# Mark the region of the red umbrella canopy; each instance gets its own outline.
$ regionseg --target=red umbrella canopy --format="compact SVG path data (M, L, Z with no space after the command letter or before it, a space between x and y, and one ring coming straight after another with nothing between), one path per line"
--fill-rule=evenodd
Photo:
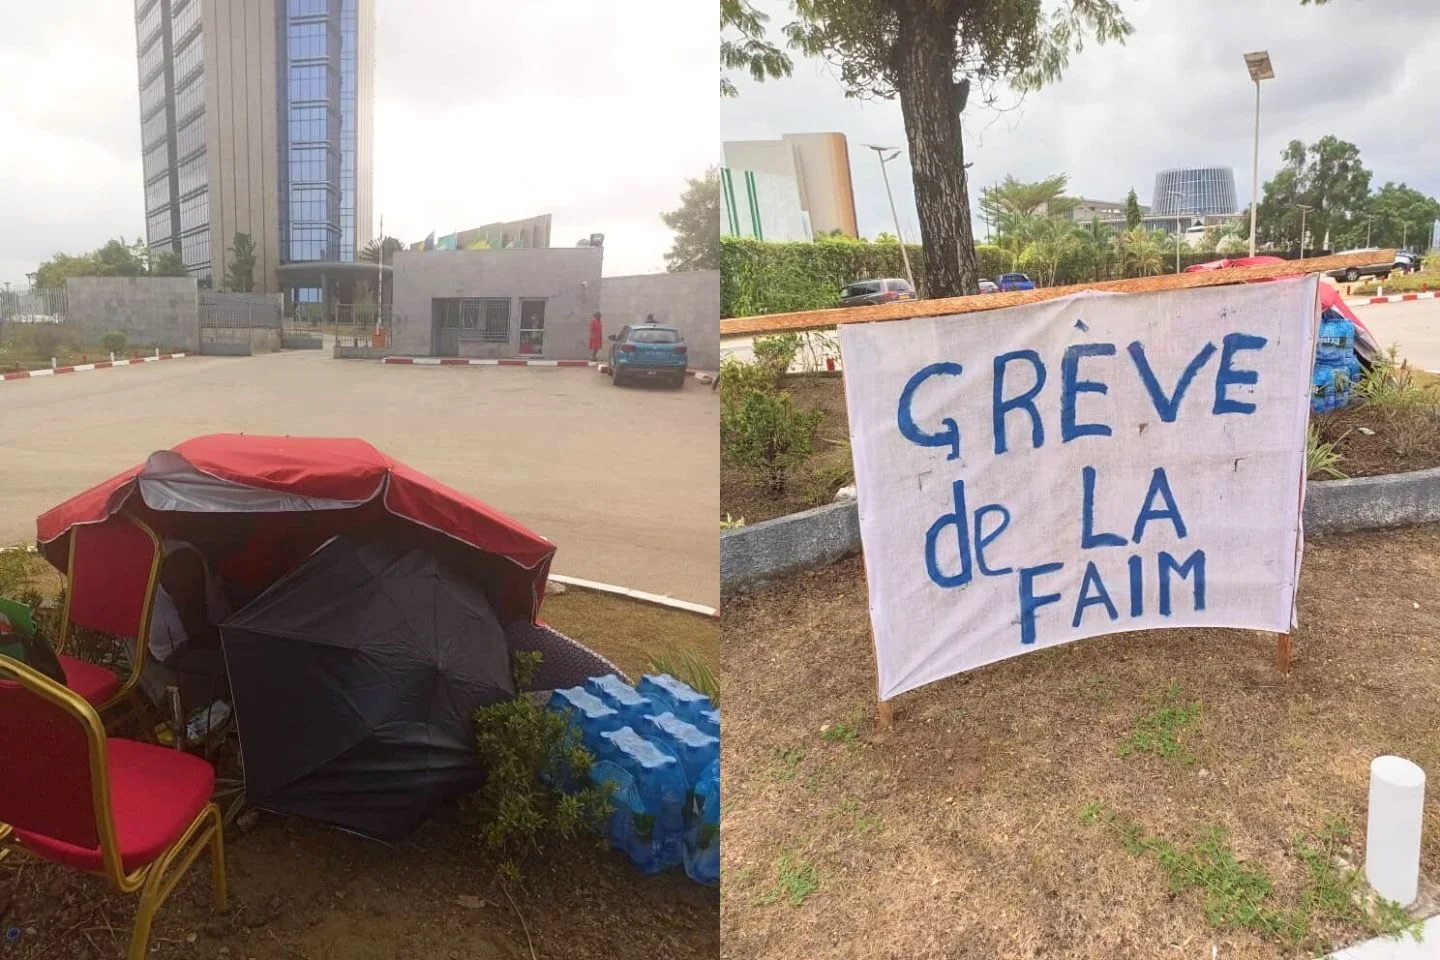
M49 561L64 570L70 530L76 525L102 522L126 508L165 534L180 535L202 523L221 523L223 518L244 517L244 538L266 559L283 558L260 577L272 581L329 537L393 518L422 536L426 530L473 552L478 571L493 585L502 622L536 619L555 546L512 518L413 469L359 439L262 436L221 434L192 438L59 504L37 518L37 540Z

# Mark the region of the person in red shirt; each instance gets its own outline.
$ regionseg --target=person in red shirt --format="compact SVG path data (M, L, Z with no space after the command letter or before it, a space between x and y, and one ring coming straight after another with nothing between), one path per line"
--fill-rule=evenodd
M589 347L591 351L591 362L598 361L598 354L602 345L602 320L600 312L596 312L592 317L589 327Z

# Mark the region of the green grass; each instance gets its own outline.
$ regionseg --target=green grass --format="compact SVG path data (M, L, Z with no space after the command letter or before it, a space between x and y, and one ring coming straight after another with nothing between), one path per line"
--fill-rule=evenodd
M786 781L795 780L800 764L805 758L805 750L801 745L775 749L772 758L772 771L776 779Z
M714 672L707 663L692 650L681 648L670 648L660 653L652 654L648 657L649 669L655 673L668 674L686 683L698 692L709 697L713 705L718 707L720 700L720 684Z
M1344 924L1372 936L1398 938L1409 935L1421 940L1420 922L1409 917L1397 904L1377 898L1372 903L1364 898L1365 882L1362 874L1339 859L1349 830L1331 818L1314 834L1291 837L1290 851L1307 866L1307 876L1292 906L1276 893L1273 882L1262 866L1238 860L1222 827L1202 826L1198 842L1182 847L1167 838L1151 834L1097 801L1081 807L1080 816L1083 823L1103 825L1115 831L1129 854L1153 859L1166 875L1171 893L1199 892L1207 924L1220 929L1244 929L1277 943L1319 951L1329 950L1329 944L1313 929L1316 921Z
M837 721L822 728L821 738L827 742L840 743L855 743L858 739L858 722Z
M1196 758L1181 741L1182 737L1201 717L1201 705L1199 701L1181 702L1182 691L1178 683L1174 683L1159 697L1152 709L1136 718L1130 733L1119 742L1117 749L1120 756L1127 757L1136 754L1148 754L1185 764L1194 763Z
M800 907L809 896L820 889L820 873L816 865L803 861L797 861L787 854L780 857L777 867L778 882L774 887L755 899L756 905L765 906L772 905L783 900L791 907Z
M38 557L23 546L12 548L0 548L0 596L19 601L22 594L29 590L33 585Z

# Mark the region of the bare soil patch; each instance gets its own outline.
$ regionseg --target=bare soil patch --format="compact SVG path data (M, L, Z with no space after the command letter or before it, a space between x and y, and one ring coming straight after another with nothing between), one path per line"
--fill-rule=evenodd
M1351 862L1361 864L1370 759L1394 752L1433 770L1440 759L1440 606L1434 586L1440 573L1440 525L1310 540L1305 556L1293 673L1287 680L1275 673L1273 637L1229 629L1138 632L1080 642L989 666L901 697L891 732L873 728L875 684L861 559L790 578L769 592L731 602L723 610L728 725L723 742L726 805L721 930L726 958L916 958L1309 957L1324 942L1344 944L1367 934L1359 925L1317 917L1301 947L1208 922L1201 893L1174 889L1156 858L1127 852L1123 836L1082 816L1100 804L1144 831L1182 846L1202 842L1208 827L1222 827L1239 862L1263 870L1274 885L1266 903L1294 911L1308 874L1291 841L1334 818L1351 829ZM1178 731L1182 757L1122 749L1173 687L1179 704L1200 703L1197 717ZM1440 805L1428 807L1421 873L1440 877Z
M407 841L392 847L299 819L264 814L252 832L226 831L232 909L222 916L210 908L208 864L198 861L157 916L151 940L151 956L161 960L223 957L229 960L394 960L399 957L453 960L523 960L531 957L530 940L537 958L712 958L718 955L718 891L693 884L679 871L643 877L621 854L583 844L526 866L522 886L510 888L511 904L491 862L460 815L453 812L429 822ZM33 930L11 947L0 944L4 960L111 960L124 954L137 899L114 894L103 881L12 853L0 861L0 927ZM712 668L718 668L719 624L710 619L573 589L546 599L542 615L549 624L601 652L634 677L645 671L648 654L672 648L690 649ZM43 593L52 593L58 582L37 562Z

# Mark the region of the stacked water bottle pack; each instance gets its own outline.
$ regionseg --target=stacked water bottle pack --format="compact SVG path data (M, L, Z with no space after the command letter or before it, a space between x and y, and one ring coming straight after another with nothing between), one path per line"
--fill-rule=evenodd
M643 677L638 687L631 687L615 674L590 678L584 686L553 691L548 708L569 715L595 759L590 776L596 783L611 783L614 809L607 827L607 837L647 874L682 865L692 880L709 885L719 884L719 714L706 696L668 674Z
M1360 365L1354 350L1355 328L1353 323L1332 307L1322 314L1318 337L1312 383L1312 412L1321 413L1343 408L1349 405L1353 386L1360 373Z

